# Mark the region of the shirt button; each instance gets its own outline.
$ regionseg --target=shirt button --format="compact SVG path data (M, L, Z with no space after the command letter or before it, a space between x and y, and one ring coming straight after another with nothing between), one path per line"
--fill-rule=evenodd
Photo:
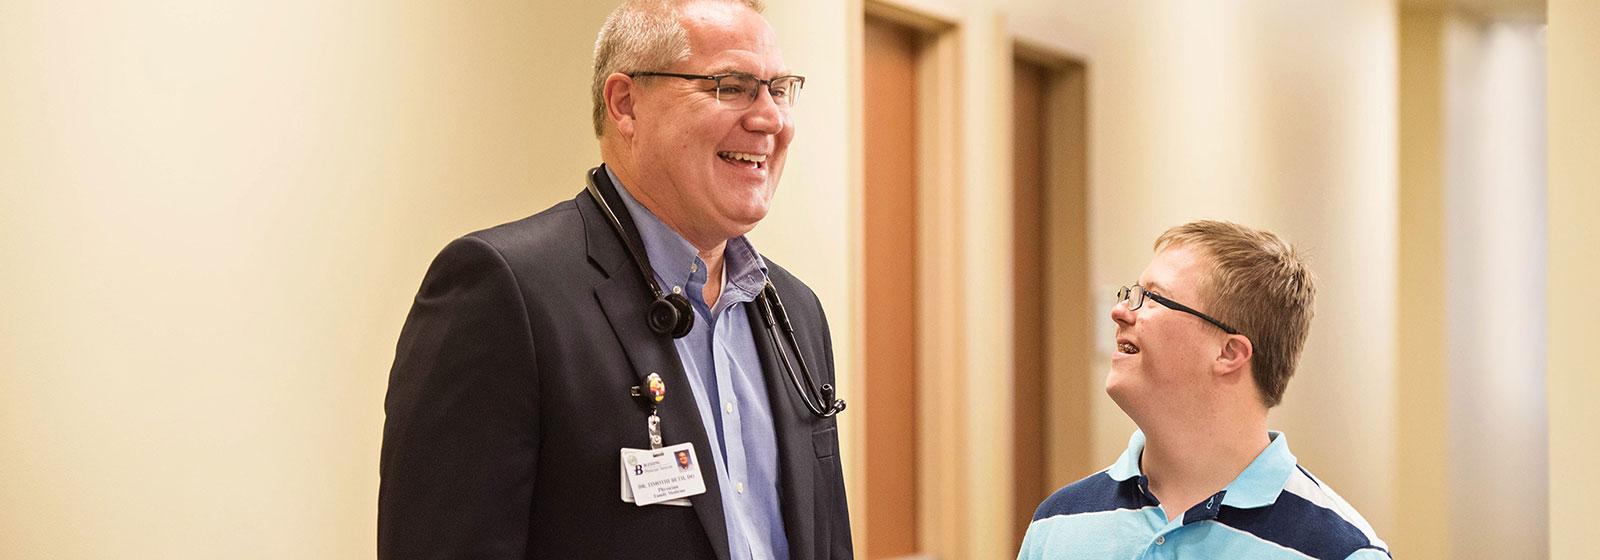
M744 485L741 481L740 483L736 483L736 492L740 494L743 494L745 489Z
M675 294L681 294L682 290L680 286L674 286L671 291Z
M698 269L698 267L697 263L691 263L690 271L695 273Z
M730 402L725 402L724 410L728 414L733 414L733 404Z
M1154 541L1156 545L1163 545L1165 541L1164 536L1157 536Z

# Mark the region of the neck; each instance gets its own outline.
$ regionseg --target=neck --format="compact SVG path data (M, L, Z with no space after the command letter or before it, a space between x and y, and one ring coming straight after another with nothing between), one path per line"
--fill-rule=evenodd
M1211 408L1215 413L1151 426L1144 430L1146 443L1140 462L1142 472L1148 477L1151 491L1161 503L1170 519L1226 487L1271 443L1267 431L1265 410L1258 406L1253 410L1231 410L1226 407Z
M628 167L624 165L612 166L608 165L621 183L617 188L626 188L635 201L647 209L666 226L689 242L695 249L698 256L705 263L707 276L702 295L708 308L714 308L721 292L721 281L727 238L714 235L698 235L697 231L678 219L673 212L667 211L667 207L652 195L649 189L627 187L626 185L637 185L633 180Z
M625 189L633 199L648 210L665 225L694 246L698 254L710 265L711 259L707 255L714 252L719 262L729 236L704 231L700 228L692 227L692 220L684 220L671 210L671 206L656 196L654 190L643 186L629 164L625 163L614 163L609 158L605 160L608 168L617 178L620 183L617 187Z

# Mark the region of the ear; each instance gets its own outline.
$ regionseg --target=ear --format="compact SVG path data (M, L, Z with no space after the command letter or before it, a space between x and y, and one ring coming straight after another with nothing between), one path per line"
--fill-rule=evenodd
M1248 337L1241 335L1229 335L1219 351L1214 364L1214 372L1218 375L1228 375L1239 372L1249 372L1248 366L1253 355L1253 344Z
M632 78L620 73L612 73L606 80L603 86L603 95L607 115L614 127L622 138L631 140L634 134L634 128L636 115L634 103L635 83Z

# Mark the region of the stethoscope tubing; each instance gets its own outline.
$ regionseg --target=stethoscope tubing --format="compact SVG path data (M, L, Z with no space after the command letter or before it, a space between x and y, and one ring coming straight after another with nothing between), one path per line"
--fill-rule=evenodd
M768 280L754 303L760 309L769 338L778 355L779 361L807 409L818 418L829 418L846 409L846 402L836 397L834 385L828 384L818 386L800 348L795 331L774 285ZM657 282L648 263L648 258L626 233L619 218L599 190L600 175L606 171L598 166L586 174L586 190L601 209L613 231L621 241L655 298L659 300L665 297ZM778 333L780 324L800 366L798 374L785 347L779 340Z

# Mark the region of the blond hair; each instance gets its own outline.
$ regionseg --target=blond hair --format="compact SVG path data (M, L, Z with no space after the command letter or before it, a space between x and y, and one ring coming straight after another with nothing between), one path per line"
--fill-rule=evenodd
M1201 299L1211 315L1237 329L1253 343L1252 372L1263 402L1269 408L1280 403L1307 339L1314 311L1315 278L1294 247L1274 233L1233 223L1206 220L1193 222L1169 229L1156 240L1154 248L1156 252L1179 246L1197 249L1209 257L1211 272L1201 283Z
M592 119L596 137L603 136L606 119L606 110L603 90L606 79L612 74L646 71L661 71L691 56L687 32L679 22L679 9L686 4L705 1L718 1L743 5L759 13L765 9L762 0L630 0L617 7L606 19L597 37L594 52L591 90L593 107Z

